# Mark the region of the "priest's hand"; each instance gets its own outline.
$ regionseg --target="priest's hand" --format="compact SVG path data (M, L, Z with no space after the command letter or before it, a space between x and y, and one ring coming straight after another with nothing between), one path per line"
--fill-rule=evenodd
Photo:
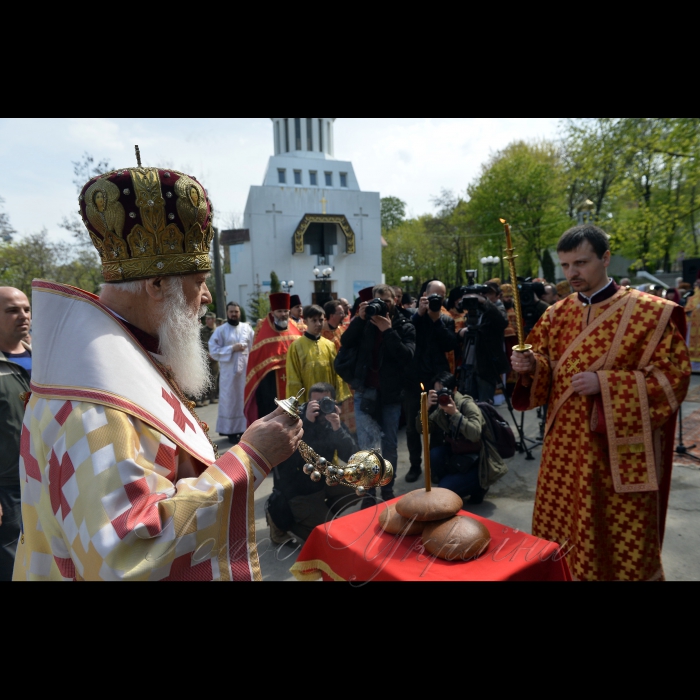
M594 372L584 372L576 374L572 377L571 386L578 394L583 396L599 394L601 390L598 375Z
M292 455L297 448L299 442L303 435L302 421L298 419L293 419L279 407L273 412L251 424L241 437L241 442L245 442L256 449L274 467Z
M536 362L534 354L530 349L524 352L520 352L513 350L511 357L511 366L514 371L520 374L526 374L534 371L536 367Z

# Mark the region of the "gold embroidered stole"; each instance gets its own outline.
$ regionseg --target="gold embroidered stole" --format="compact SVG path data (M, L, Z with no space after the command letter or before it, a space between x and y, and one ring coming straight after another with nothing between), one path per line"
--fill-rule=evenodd
M673 305L620 290L618 298L583 330L566 348L557 362L552 364L553 393L544 434L551 428L559 410L574 393L570 379L579 372L597 372L601 387L600 398L604 415L613 481L616 492L658 490L660 456L660 430L652 431L650 420L646 378L651 373L662 387L672 411L677 410L678 404L668 378L657 368L648 368L648 364L671 318ZM590 429L596 430L597 408L594 404Z

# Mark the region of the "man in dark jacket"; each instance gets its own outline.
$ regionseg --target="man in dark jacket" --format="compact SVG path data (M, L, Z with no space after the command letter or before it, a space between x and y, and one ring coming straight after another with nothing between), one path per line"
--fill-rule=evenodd
M266 507L271 539L275 544L283 544L291 539L306 540L316 526L328 521L340 509L356 500L357 496L352 488L342 485L330 487L323 481L315 482L303 472L304 459L296 450L293 455L273 469L274 489ZM335 388L327 383L318 383L310 386L308 403L301 407L304 434L303 440L317 453L332 462L335 452L345 463L357 450L357 444L340 419L340 410L335 404Z
M20 533L21 515L19 468L20 440L24 415L24 402L19 396L28 391L31 372L31 349L28 343L31 316L29 300L20 290L9 287L0 287L0 581L12 581L15 553Z
M496 388L502 375L510 370L504 347L504 331L509 324L495 305L488 300L484 294L468 293L462 297L462 306L466 311L465 326L458 332L463 344L463 357L459 381L459 392L473 397L479 401L493 403ZM473 312L468 310L470 303L474 306Z
M341 338L341 347L356 348L358 353L354 379L350 384L355 390L355 411L358 441L361 449L378 449L394 468L394 479L397 471L397 436L406 379L415 351L415 326L396 310L393 290L388 285L377 285L370 291L374 299L370 304L366 299L361 302L357 314ZM393 478L391 483L382 487L382 499L387 500L393 498ZM365 505L372 505L374 498L365 499ZM369 289L361 291L368 296ZM372 489L368 494L375 495Z
M451 371L446 354L458 349L459 342L455 332L454 319L442 309L446 294L446 287L440 280L433 280L427 286L419 301L418 308L412 318L412 322L416 329L416 349L407 384L404 402L404 412L406 420L406 437L410 463L410 468L405 480L410 483L418 480L422 474L421 463L422 446L420 433L416 428L415 418L420 410L421 384L427 392L432 386L431 380L436 373Z

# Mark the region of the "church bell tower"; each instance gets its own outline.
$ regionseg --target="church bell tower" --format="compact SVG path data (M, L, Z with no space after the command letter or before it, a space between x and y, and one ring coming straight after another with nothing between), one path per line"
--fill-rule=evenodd
M280 280L294 284L283 291L300 296L303 305L314 303L321 305L329 299L343 297L351 302L361 288L382 282L380 200L379 193L361 191L351 162L336 160L334 130L336 118L271 118L274 154L269 159L262 186L251 186L244 214L244 230L222 233L222 240L229 245L231 272L226 277L227 298L248 307L248 296L258 288L269 292L270 272L274 271Z

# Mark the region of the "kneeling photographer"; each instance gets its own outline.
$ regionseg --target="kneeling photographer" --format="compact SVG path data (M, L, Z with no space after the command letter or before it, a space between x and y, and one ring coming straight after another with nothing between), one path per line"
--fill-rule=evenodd
M459 377L459 388L461 393L474 397L478 401L493 403L496 389L502 375L510 370L504 346L504 332L509 323L496 306L486 296L490 290L486 285L471 284L460 289L461 298L456 307L464 313L464 326L458 334L462 342L462 361Z
M304 459L296 450L293 455L273 469L274 489L266 505L267 517L272 543L282 544L294 537L305 541L316 526L328 521L337 512L357 499L354 489L341 485L330 487L324 481L314 482L303 471ZM327 383L316 383L310 387L308 403L300 407L302 417L305 442L320 455L332 462L336 451L339 458L345 462L357 451L357 444L340 419L340 410L335 402L335 388Z
M457 392L455 377L448 372L442 372L435 377L428 395L429 415L429 425L431 437L430 459L431 463L431 480L441 487L452 490L471 504L480 504L490 486L508 471L493 442L494 437L479 407L471 397ZM420 425L420 415L416 421Z

